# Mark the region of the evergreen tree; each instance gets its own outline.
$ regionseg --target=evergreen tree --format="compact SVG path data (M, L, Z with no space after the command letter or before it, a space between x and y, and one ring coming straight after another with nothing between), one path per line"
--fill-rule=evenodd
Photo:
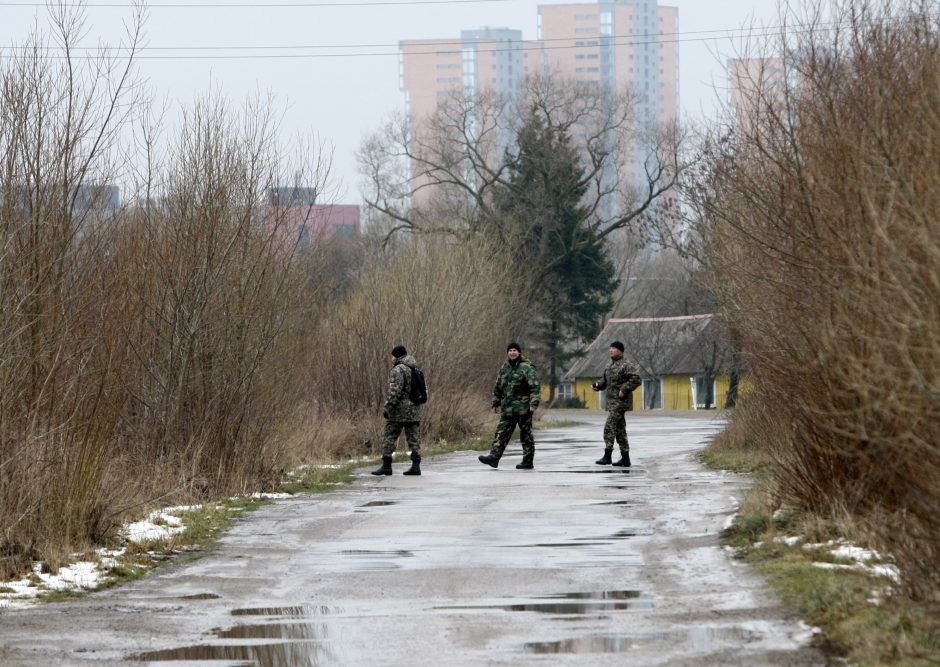
M554 398L560 371L576 353L575 341L591 339L598 333L601 319L611 309L613 292L617 285L614 267L589 223L593 210L583 202L588 184L567 130L547 123L534 109L520 128L506 179L494 196L494 210L501 236L522 267L532 272L532 300L536 340L539 350L549 361L550 400Z

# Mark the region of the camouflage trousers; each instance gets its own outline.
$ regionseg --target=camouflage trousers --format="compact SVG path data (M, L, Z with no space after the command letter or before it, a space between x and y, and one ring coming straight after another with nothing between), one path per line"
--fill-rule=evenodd
M615 441L619 444L619 448L621 453L629 452L629 445L625 425L625 412L622 410L609 410L604 428L603 434L605 445L605 449L610 451L613 449Z
M386 421L383 437L383 456L391 456L395 451L397 441L402 430L404 430L407 444L412 453L417 454L420 452L420 422L408 422Z
M534 455L535 449L535 444L532 429L532 411L517 415L502 414L496 430L495 438L491 448L491 455L497 458L501 457L517 425L520 431L520 438L524 455Z

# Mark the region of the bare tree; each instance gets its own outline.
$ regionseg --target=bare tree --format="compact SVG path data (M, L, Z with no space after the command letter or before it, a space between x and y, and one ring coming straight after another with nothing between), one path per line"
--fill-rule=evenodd
M403 230L418 232L442 232L460 237L484 231L504 240L516 231L501 224L492 207L494 191L507 187L509 170L519 157L514 141L525 118L534 112L552 130L570 135L582 158L586 213L584 224L595 238L605 239L627 228L638 233L640 219L653 213L657 205L667 206L667 195L686 166L680 153L680 134L675 125L655 130L639 127L634 119L635 98L561 80L555 76L531 76L516 95L499 95L491 91L468 94L459 92L441 105L432 117L412 128L407 117L399 115L365 140L357 157L366 183L365 202L394 222L388 236ZM635 184L621 179L623 165L633 150L644 151L643 174Z

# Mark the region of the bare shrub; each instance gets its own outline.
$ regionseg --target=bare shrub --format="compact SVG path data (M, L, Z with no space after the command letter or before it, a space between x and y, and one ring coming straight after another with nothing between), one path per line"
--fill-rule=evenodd
M855 2L845 8L839 31L808 30L796 33L782 47L786 86L783 96L764 90L749 121L709 145L709 167L690 194L698 207L706 264L731 320L742 333L754 383L753 399L773 418L785 447L780 449L780 489L789 499L811 510L836 517L845 512L869 522L877 541L894 553L913 593L929 596L940 585L935 564L940 558L940 283L940 224L936 215L940 193L940 32L934 3ZM764 419L752 413L752 429L761 429Z
M294 159L288 164L276 142L277 129L269 101L251 101L237 113L218 98L199 101L184 117L168 153L162 153L156 125L149 122L132 73L133 51L122 61L106 54L72 59L70 47L82 30L80 16L54 8L55 43L66 55L49 59L46 38L35 37L0 67L0 440L0 578L21 570L38 556L53 568L69 554L113 531L125 515L162 500L208 497L270 483L278 456L268 436L291 407L280 374L288 325L300 318L298 294L307 286L294 258L296 239L267 205L268 188L303 176L322 194L329 164L321 147L294 145ZM140 202L116 208L112 183L139 179ZM118 142L137 118L142 119L141 154ZM140 28L139 18L130 37L133 46Z
M46 46L53 38L36 33L0 63L0 357L0 553L0 578L22 567L24 556L46 555L52 567L74 545L103 532L110 491L106 489L113 453L113 435L124 401L115 380L125 352L108 337L114 327L106 316L114 297L111 278L101 258L107 231L114 215L105 185L114 174L119 136L136 102L132 62L141 25L132 20L128 55L121 59L104 52L87 59L47 59ZM52 27L59 46L68 54L82 29L81 19L60 8L52 10Z
M309 395L335 413L356 415L357 425L361 430L360 445L368 441L377 444L382 402L384 398L392 348L401 342L415 355L427 374L431 398L425 409L424 437L454 439L475 430L506 342L517 329L520 312L519 295L503 289L514 271L499 254L480 240L454 244L435 237L417 237L392 253L375 252L368 260L354 289L317 322L312 322L306 359Z

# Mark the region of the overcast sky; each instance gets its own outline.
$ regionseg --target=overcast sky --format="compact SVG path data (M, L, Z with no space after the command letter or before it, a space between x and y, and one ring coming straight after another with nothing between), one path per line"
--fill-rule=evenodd
M355 6L365 0L318 0L277 0L267 3L256 0L233 0L224 7L206 7L222 0L163 0L151 3L145 28L147 49L138 63L153 88L178 107L190 104L197 94L214 87L236 101L257 91L272 94L283 113L283 129L290 134L312 131L335 147L334 173L341 185L341 203L360 203L354 155L364 133L375 129L392 111L403 107L403 96L398 87L397 42L402 39L457 38L461 30L488 26L521 29L524 39L536 39L537 5L553 3L549 0L486 0L427 4L397 0L399 4ZM776 0L678 0L660 3L679 7L680 103L682 118L699 120L715 112L716 86L724 86L723 62L740 42L740 29L753 23L777 25ZM121 22L132 15L125 0L89 0L86 9L88 33L83 43L92 46L100 42L117 45L122 36ZM41 3L31 6L0 0L0 48L20 43L36 23L46 24L47 11ZM344 54L337 57L295 57L315 55ZM208 51L205 47L233 47Z

